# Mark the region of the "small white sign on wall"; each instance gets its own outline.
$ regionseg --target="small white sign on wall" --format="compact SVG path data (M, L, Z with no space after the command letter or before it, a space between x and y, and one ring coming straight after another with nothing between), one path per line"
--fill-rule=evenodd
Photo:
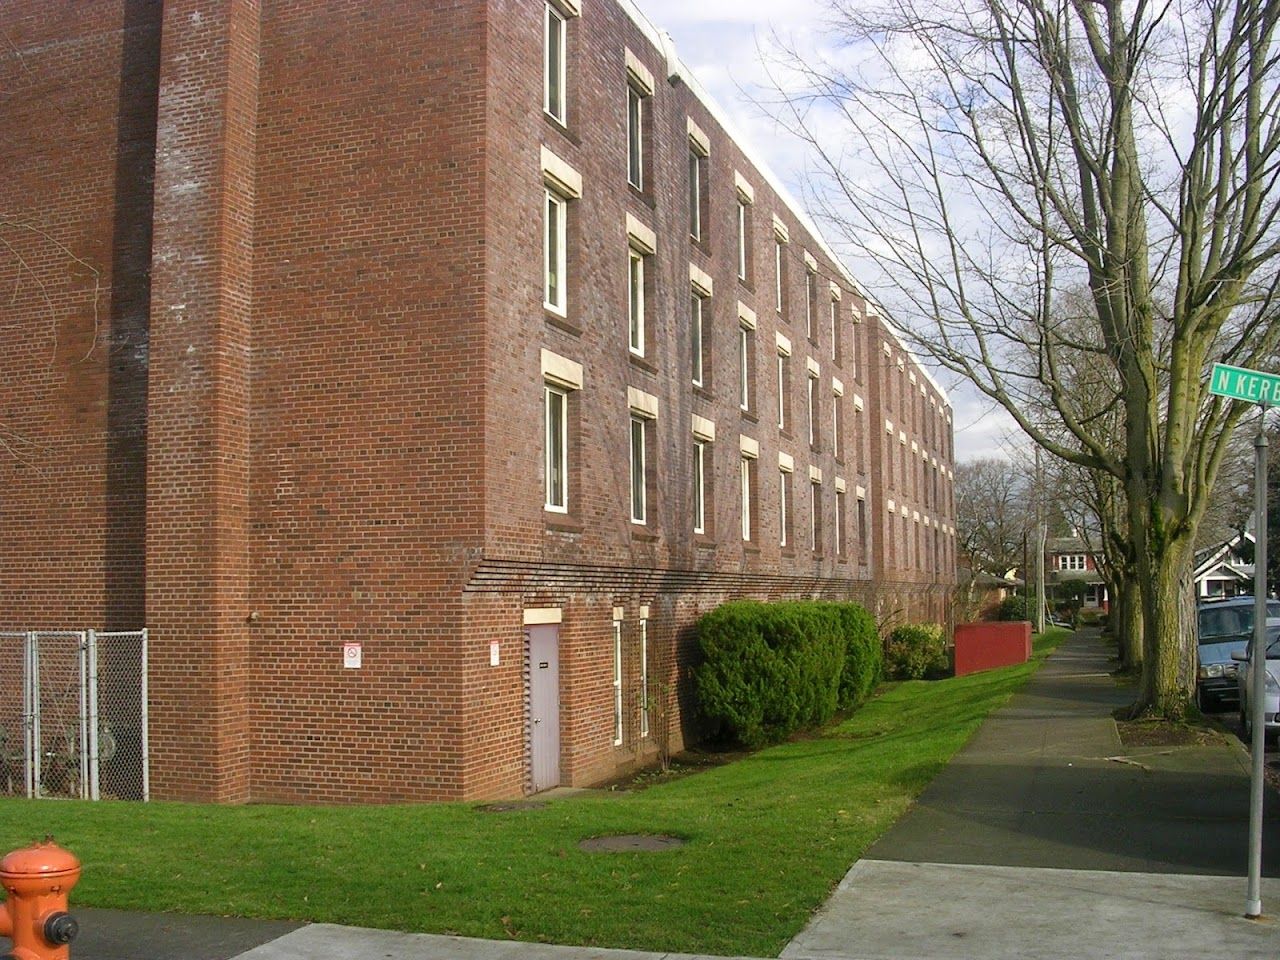
M496 640L490 642L490 665L495 667L500 665L500 642Z
M358 642L347 642L343 644L343 667L349 669L358 669L362 667L362 644Z

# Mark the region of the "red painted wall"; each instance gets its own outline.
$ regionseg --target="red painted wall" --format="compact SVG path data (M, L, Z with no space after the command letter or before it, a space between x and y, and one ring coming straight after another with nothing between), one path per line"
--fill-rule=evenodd
M955 676L961 676L985 670L1026 662L1031 656L1031 623L1024 621L1001 623L974 623L957 625L955 633Z

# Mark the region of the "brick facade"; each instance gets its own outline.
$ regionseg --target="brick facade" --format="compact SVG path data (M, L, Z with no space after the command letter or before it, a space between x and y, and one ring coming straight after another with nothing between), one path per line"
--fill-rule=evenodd
M947 400L768 176L725 130L713 105L626 0L567 2L567 115L563 125L543 113L544 0L454 0L430 5L309 0L120 0L91 4L18 1L0 14L13 49L0 52L3 82L0 276L13 296L3 315L6 454L0 458L1 626L151 627L152 795L167 798L332 802L508 797L531 790L526 621L559 620L560 782L585 785L615 776L697 736L688 678L697 616L730 597L859 598L885 619L946 619L954 576L951 415ZM542 305L547 164L581 176L580 195L567 199L567 305L562 315ZM582 372L567 394L568 490L564 513L544 509L546 357ZM628 349L628 249L643 248L646 334L642 356ZM647 465L645 523L630 518L630 423L640 403ZM627 84L643 95L642 187L628 185ZM707 529L693 533L694 424L706 435ZM690 144L702 153L702 238L689 237ZM695 286L703 295L704 384L694 386L690 317ZM752 539L743 541L739 477L744 449L752 455ZM621 639L623 742L614 745L614 630ZM738 279L738 200L750 197L747 279ZM750 403L739 409L739 337L750 324ZM790 464L788 544L779 543L781 465ZM342 669L342 642L363 643L363 668ZM786 350L784 425L779 425L777 359ZM821 508L818 550L810 543L812 490ZM776 241L782 237L782 311L776 308ZM810 375L817 402L812 446L807 415ZM837 551L837 489L845 512Z

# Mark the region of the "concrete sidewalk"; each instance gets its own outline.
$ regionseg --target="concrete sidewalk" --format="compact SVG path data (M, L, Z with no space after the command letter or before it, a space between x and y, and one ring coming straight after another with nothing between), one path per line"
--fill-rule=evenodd
M1280 923L1242 919L1248 800L1247 758L1237 744L1124 750L1110 712L1132 698L1110 678L1108 652L1094 634L1069 639L1007 707L992 716L900 821L851 869L828 902L783 952L783 960L1077 960L1081 957L1138 960L1270 959L1280 955ZM678 955L399 933L320 924L310 925L84 910L83 935L72 955L77 960L459 960L674 960ZM1280 799L1270 794L1266 830L1264 908L1280 918L1280 812Z
M1280 954L1280 924L1243 920L1248 814L1248 759L1237 746L1123 748L1110 712L1132 698L1110 678L1108 652L1095 635L1082 634L1067 641L1008 706L992 716L907 813L846 876L830 900L782 953L785 960L960 958L1200 960L1207 957L1272 958ZM1266 877L1280 876L1280 811L1270 794L1264 844ZM1264 908L1280 916L1280 880L1268 879L1263 889Z

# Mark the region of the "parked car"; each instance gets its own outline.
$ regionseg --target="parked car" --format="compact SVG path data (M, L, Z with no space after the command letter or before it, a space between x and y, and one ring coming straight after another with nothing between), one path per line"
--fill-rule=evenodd
M1267 622L1267 645L1265 663L1264 737L1268 745L1274 746L1280 738L1280 647L1280 618L1269 618ZM1250 671L1247 666L1238 670L1237 682L1240 705L1240 721L1246 740L1251 740L1253 715L1249 699L1252 686L1250 682ZM1234 661L1247 664L1252 656L1253 645L1251 641L1244 651L1238 651L1232 655Z
M1218 600L1204 601L1197 608L1197 644L1198 660L1197 683L1197 704L1202 711L1208 712L1237 704L1239 700L1237 678L1238 668L1232 657L1232 653L1244 650L1252 636L1255 600L1251 595ZM1269 600L1267 604L1268 618L1280 618L1280 601Z

